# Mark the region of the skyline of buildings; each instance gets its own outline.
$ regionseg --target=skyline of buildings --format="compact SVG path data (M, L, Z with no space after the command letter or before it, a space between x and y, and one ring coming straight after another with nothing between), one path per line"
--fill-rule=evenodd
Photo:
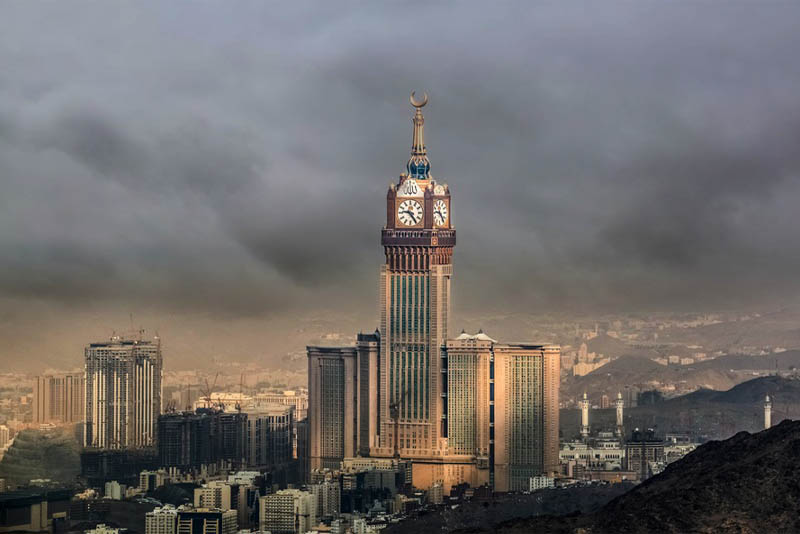
M459 484L490 484L500 491L529 487L529 477L558 470L558 397L560 374L560 351L557 345L527 344L499 344L484 334L449 339L452 257L457 235L452 222L453 207L448 184L434 180L424 140L424 118L421 111L428 101L427 93L421 100L410 98L414 111L411 155L397 184L391 184L386 196L387 220L380 234L386 261L380 268L379 330L371 335L358 334L355 346L339 347L308 346L310 469L335 469L348 457L390 458L409 462L414 486L425 489L440 484L447 491ZM480 352L473 344L482 343Z
M386 262L380 266L379 328L371 334L359 333L350 347L307 346L308 397L297 391L243 393L244 373L237 392L208 390L193 405L188 385L185 391L186 411L175 411L175 401L183 401L182 390L174 391L166 412L162 405L163 365L160 341L117 337L85 347L85 373L36 376L32 398L34 421L42 425L84 422L84 445L94 456L85 478L90 484L105 482L107 498L119 500L177 482L202 483L194 492L194 507L163 508L147 515L147 534L223 534L258 525L273 532L306 532L322 518L334 529L342 527L341 509L358 510L351 524L358 526L372 496L376 513L404 513L425 502L441 504L445 495L482 491L519 493L557 486L556 479L617 481L646 479L693 448L693 443L670 444L653 433L635 432L626 442L621 392L613 403L607 392L599 393L599 409L617 411L614 429L594 433L589 421L590 402L585 392L579 401L581 440L560 442L559 397L563 360L578 377L609 361L582 344L565 360L557 343L501 343L482 331L450 337L452 257L455 240L449 187L432 179L424 138L423 101L413 100L414 105L412 153L404 172L387 193L387 222L380 235ZM215 478L249 468L232 476L264 476L260 486ZM764 427L770 428L770 397L764 403ZM597 325L589 340L599 336Z

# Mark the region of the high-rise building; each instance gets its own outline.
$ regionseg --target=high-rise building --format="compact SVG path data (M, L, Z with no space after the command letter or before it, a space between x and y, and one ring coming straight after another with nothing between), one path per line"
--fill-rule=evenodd
M293 458L294 407L290 405L261 404L245 409L246 416L247 464L249 468L273 468L287 465Z
M108 342L91 343L85 350L86 400L84 439L85 446L111 449L152 446L156 444L157 419L161 409L162 377L162 360L160 340L151 341L114 337Z
M234 534L238 531L237 522L237 511L205 508L191 509L178 509L177 534Z
M146 513L145 534L176 534L177 518L177 509L169 504Z
M5 449L10 442L10 430L8 426L4 424L0 424L0 449Z
M158 454L161 467L174 467L184 470L190 470L225 462L234 467L244 465L248 454L246 434L247 414L235 412L227 413L216 410L200 408L195 412L179 412L163 414L158 419Z
M443 484L446 488L464 481L474 486L489 482L496 491L527 491L530 477L556 472L559 466L558 454L560 347L553 345L499 343L480 331L477 335L464 334L447 341L442 360L446 373L446 434L451 465L444 470Z
M314 347L308 346L308 373L310 397L309 401L309 462L311 470L323 468L338 468L343 458L355 455L356 449L357 407L356 403L357 369L357 351L355 347Z
M357 391L357 406L358 410L357 431L358 442L357 451L359 455L368 456L371 448L377 446L378 426L379 418L378 414L379 404L379 368L380 346L380 333L376 331L371 334L358 333L356 341L358 378Z
M309 387L308 428L308 444L309 466L311 470L323 468L337 468L343 459L358 454L369 455L372 445L377 443L379 393L378 382L380 335L377 331L372 334L357 334L355 346L335 347L307 346Z
M411 102L415 109L411 155L397 184L391 184L387 194L387 217L381 238L385 254L385 262L380 271L380 344L378 402L378 434L370 454L416 459L426 462L441 463L446 446L444 438L445 424L442 418L445 400L442 395L442 374L440 368L440 349L448 336L452 255L457 236L452 224L452 209L449 186L433 179L424 138L424 120L421 109L427 102L427 95L420 101L416 101L412 92Z
M33 385L33 421L40 424L53 423L77 423L83 421L85 409L85 377L83 373L77 374L46 375L35 377Z
M317 519L328 517L338 517L340 512L341 494L341 487L338 479L328 479L316 484L311 484L310 489L315 498L317 507L316 512Z
M300 534L311 530L317 523L316 512L317 508L315 496L310 492L302 491L295 489L286 489L260 498L260 531L275 534Z

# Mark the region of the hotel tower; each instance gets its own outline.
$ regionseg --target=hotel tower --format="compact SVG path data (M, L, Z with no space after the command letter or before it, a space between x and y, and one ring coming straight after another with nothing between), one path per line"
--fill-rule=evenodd
M391 183L387 195L386 223L380 239L385 253L385 264L381 266L379 296L380 304L379 413L379 436L372 452L378 455L398 455L403 458L416 459L441 457L445 448L446 422L443 418L443 395L440 350L447 337L452 269L452 252L457 237L451 223L452 211L449 187L433 179L424 139L424 120L421 109L427 102L427 96L418 102L412 93L411 102L415 109L411 155L397 184Z
M526 488L530 477L557 468L559 346L537 344L500 344L483 334L448 339L453 249L456 243L449 186L434 179L425 143L422 108L427 104L427 94L419 101L412 92L411 103L414 109L411 155L402 174L390 184L386 199L386 220L380 236L386 259L380 268L379 327L374 334L359 334L353 347L307 347L309 371L309 468L334 468L343 460L354 455L373 458L380 463L392 459L410 462L413 485L421 489L440 483L445 490L463 482L475 487L489 482L498 492Z

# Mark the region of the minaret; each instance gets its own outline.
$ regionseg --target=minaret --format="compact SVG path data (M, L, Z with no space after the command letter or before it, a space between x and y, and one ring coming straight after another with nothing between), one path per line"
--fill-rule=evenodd
M769 395L766 395L764 406L764 428L768 430L771 426L771 415L772 403Z
M580 432L583 439L588 437L590 432L589 429L589 402L587 398L587 394L584 392L582 400L579 403L581 410L581 428Z
M624 401L622 397L621 392L618 392L617 398L615 402L616 410L616 437L622 438L624 434L623 419Z

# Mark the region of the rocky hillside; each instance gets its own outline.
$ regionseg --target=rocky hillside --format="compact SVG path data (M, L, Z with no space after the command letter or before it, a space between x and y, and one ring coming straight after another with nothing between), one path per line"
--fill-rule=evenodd
M502 524L493 531L509 533L536 532L561 532L593 534L618 533L682 533L686 532L709 533L729 532L733 533L800 532L800 461L800 421L787 420L768 430L754 434L742 432L725 441L709 442L679 461L672 464L663 472L609 503L593 514L568 517L541 517Z
M13 485L25 485L34 479L50 479L61 484L70 485L75 483L80 470L80 461L78 453L78 445L71 433L63 429L43 430L28 429L20 432L0 463L0 478L4 478Z

